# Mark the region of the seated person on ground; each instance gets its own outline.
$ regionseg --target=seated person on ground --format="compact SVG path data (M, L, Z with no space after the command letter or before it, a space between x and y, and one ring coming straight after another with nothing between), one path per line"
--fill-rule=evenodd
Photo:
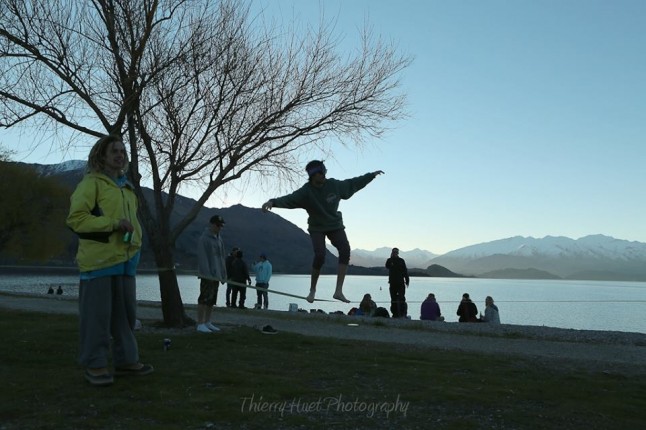
M360 314L359 313L356 315L374 316L377 306L375 302L372 299L370 294L365 294L359 306Z
M491 296L487 296L485 300L485 314L483 318L481 315L480 320L482 322L486 322L494 324L500 324L500 321L498 307L494 304L494 300Z
M444 321L444 317L441 314L440 306L436 301L436 299L433 293L430 293L421 305L420 316L420 320Z

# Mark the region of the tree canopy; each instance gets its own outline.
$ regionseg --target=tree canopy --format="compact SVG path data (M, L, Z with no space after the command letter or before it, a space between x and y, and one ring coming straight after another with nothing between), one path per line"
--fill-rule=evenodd
M61 127L92 139L113 131L121 133L129 146L131 175L142 201L140 214L160 271L160 281L165 319L169 324L181 324L177 315L183 312L175 275L172 252L176 238L194 218L214 192L227 183L258 174L288 178L300 164L299 155L314 148L325 153L329 137L346 144L358 144L371 137L379 137L392 121L402 118L405 96L397 92L399 73L409 65L411 59L397 54L394 47L365 30L355 51L344 54L330 24L302 32L262 22L262 12L252 16L249 3L232 0L85 0L52 2L48 0L4 0L0 5L0 126L32 125L55 134ZM189 185L201 192L194 207L180 220L171 225L170 218L179 189ZM141 191L142 180L153 187L154 197L147 202Z

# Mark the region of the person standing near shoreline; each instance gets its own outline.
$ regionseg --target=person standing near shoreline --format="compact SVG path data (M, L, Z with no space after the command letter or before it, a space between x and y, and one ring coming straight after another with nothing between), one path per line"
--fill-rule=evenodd
M224 283L227 278L224 243L221 238L220 232L225 223L224 219L218 215L213 215L209 221L209 225L204 231L200 239L198 249L198 276L200 279L200 294L198 298L197 313L197 320L196 331L203 333L208 333L220 331L220 329L211 323L211 316L213 307L216 303L219 284L220 282Z
M299 208L305 209L308 214L308 227L314 251L311 276L310 291L306 299L310 303L314 302L320 271L324 263L327 250L325 244L326 236L339 253L336 286L333 298L346 303L351 302L343 295L343 286L350 259L350 245L346 235L341 212L337 210L341 200L346 200L363 188L379 175L385 173L380 170L365 174L361 176L344 180L326 179L327 170L323 162L319 160L313 160L308 163L305 169L309 178L307 183L291 194L269 200L262 205L262 210L266 212L275 207L288 209Z
M80 273L79 298L80 364L85 367L85 379L92 385L110 385L115 381L109 367L109 355L111 350L115 375L146 375L154 372L152 365L140 363L138 345L134 333L136 321L136 274L142 241L142 230L137 217L138 202L132 185L125 176L128 166L127 152L120 136L112 135L101 137L92 148L88 157L87 171L70 198L70 209L66 223L79 237L78 252L76 257Z
M407 286L408 288L410 280L406 265L405 260L400 257L398 248L392 248L391 255L386 261L385 266L389 271L389 290L391 298L391 311L393 318L405 318L407 315L407 305L405 295Z
M246 299L247 284L251 286L251 280L247 264L243 259L243 252L239 249L236 253L235 258L231 264L231 273L228 274L230 279L236 283L233 286L231 300L231 308L248 309L245 305ZM238 301L238 305L236 307L236 301Z
M231 273L231 265L235 258L236 254L239 249L238 247L233 247L229 255L226 256L225 261L226 273L229 274ZM227 282L226 291L226 307L231 307L232 303L231 302L231 296L234 286L230 283Z
M259 255L260 261L256 262L253 267L255 273L257 292L257 298L256 309L268 309L268 293L269 281L272 275L272 266L270 262L267 258L266 254L263 253Z

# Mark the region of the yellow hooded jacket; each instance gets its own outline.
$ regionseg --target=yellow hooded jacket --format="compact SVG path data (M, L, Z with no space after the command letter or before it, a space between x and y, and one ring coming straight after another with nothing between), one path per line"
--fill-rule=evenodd
M110 267L128 260L141 248L142 238L142 229L137 217L138 202L132 185L128 182L121 188L110 177L100 173L87 173L77 186L70 199L70 210L66 223L75 232L79 235L79 243L77 255L77 262L81 273ZM134 227L132 238L129 242L124 242L124 232L118 231L119 221L124 218L129 220Z

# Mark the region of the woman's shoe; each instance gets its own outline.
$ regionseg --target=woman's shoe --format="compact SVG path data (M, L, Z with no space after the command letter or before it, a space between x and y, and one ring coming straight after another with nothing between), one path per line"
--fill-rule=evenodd
M112 375L108 373L101 374L99 375L95 375L91 374L87 369L84 376L87 381L91 384L97 386L106 386L114 384L114 379Z
M136 376L143 376L148 374L153 373L154 369L152 365L146 364L141 364L141 366L137 368L115 368L115 376L127 376L131 375Z

